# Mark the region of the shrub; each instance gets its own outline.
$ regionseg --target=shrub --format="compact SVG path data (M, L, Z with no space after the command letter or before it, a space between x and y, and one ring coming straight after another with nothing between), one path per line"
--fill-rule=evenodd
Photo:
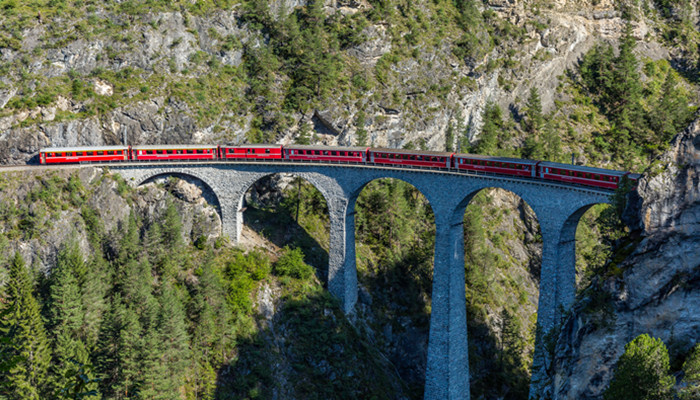
M671 391L675 381L669 374L669 357L667 349L661 339L653 338L646 334L642 334L626 345L624 354L619 359L613 379L604 394L604 400L621 400L625 399L650 400L672 398Z
M299 279L308 279L312 276L314 272L312 267L304 262L304 255L300 248L290 249L289 247L285 246L283 254L274 265L274 270L277 275L282 276L288 276Z

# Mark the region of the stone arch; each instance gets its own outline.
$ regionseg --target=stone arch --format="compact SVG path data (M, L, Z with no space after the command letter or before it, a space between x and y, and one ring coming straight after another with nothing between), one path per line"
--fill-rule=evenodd
M576 292L576 233L579 222L585 213L593 207L600 204L609 204L601 202L591 202L580 207L572 213L568 215L561 228L559 235L559 242L557 250L557 287L556 304L558 305L556 321L560 320L559 309L568 310L573 304Z
M275 171L271 172L265 172L252 174L240 182L239 189L234 196L234 200L236 207L237 219L238 223L236 228L237 230L237 234L236 239L240 238L240 234L244 220L242 209L243 210L246 193L252 188L254 184L265 178L280 174L286 174L300 178L311 184L314 188L320 192L326 202L330 207L330 199L332 198L327 187L319 180L315 173L288 171Z
M174 171L159 171L153 174L145 174L137 179L133 179L137 187L160 178L173 176L195 184L202 189L204 199L215 208L217 213L223 224L223 213L219 193L204 179L196 174L190 172Z
M396 221L407 222L403 226L411 229L415 232L434 237L435 221L435 210L423 191L402 173L386 176L373 175L356 186L349 199L351 213L346 217L349 235L348 247L354 250L347 255L354 264L362 267L364 258L355 256L355 242L365 234L378 242L375 249L383 249L389 243L398 243L398 249L392 249L391 256L383 257L377 262L367 262L365 271L372 271L360 276L364 287L361 307L368 307L372 304L371 297L398 304L400 309L408 311L404 316L403 329L379 333L392 343L417 343L408 351L391 352L390 358L399 357L404 361L396 368L400 375L416 386L423 386L424 376L425 351L429 335L428 324L430 317L430 299L432 295L434 253L435 243L416 240L412 236L398 235L400 229ZM377 323L383 326L395 326L397 320L392 317L380 316ZM363 214L368 218L361 218L363 207L371 215ZM405 347L397 344L397 350Z
M507 323L511 326L521 326L514 338L524 344L532 326L537 326L532 317L536 315L539 298L542 255L540 224L536 211L518 191L499 185L488 185L472 191L462 199L451 217L452 224L462 224L464 254L461 260L465 273L466 308L468 337L482 344L473 349L475 367L471 377L472 388L490 387L493 395L506 395L499 386L491 387L490 378L501 373L511 373L513 381L508 390L512 394L527 396L529 376L517 367L534 354L534 348L525 346L512 357L499 358L499 354L511 348L504 345L498 333L500 325Z

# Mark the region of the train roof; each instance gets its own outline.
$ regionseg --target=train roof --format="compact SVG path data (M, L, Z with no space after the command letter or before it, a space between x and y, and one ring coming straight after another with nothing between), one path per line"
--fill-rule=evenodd
M220 147L225 148L280 148L283 146L280 144L241 144L239 145L223 145Z
M370 151L375 152L389 153L402 154L412 154L419 155L434 156L449 157L454 153L450 152L439 152L424 150L412 150L404 149L382 148L370 148Z
M205 144L183 144L181 145L138 145L132 146L132 149L137 150L167 150L190 149L206 149L217 148L217 145Z
M589 173L593 173L610 175L615 176L623 176L630 173L626 171L622 171L607 169L592 167L569 164L558 163L554 162L542 161L539 165L543 167L556 168Z
M339 146L330 146L308 145L286 145L285 148L288 149L313 150L338 151L366 151L368 147L352 146L343 147Z
M69 152L92 151L104 151L123 150L127 150L129 146L121 146L112 145L108 146L94 146L72 147L52 147L44 148L40 149L40 152Z
M460 153L456 153L455 157L467 158L478 159L482 160L503 162L523 164L534 165L539 161L527 159L514 158L506 157L496 157L483 155L473 154Z

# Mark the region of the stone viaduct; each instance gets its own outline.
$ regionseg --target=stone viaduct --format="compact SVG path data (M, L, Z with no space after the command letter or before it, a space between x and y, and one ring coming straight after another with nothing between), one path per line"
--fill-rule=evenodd
M357 281L355 259L355 209L356 199L365 185L378 178L396 178L412 184L428 199L435 217L436 233L430 326L424 399L469 399L469 380L464 266L463 217L470 200L483 188L500 188L513 192L527 202L536 214L540 225L543 243L538 312L538 329L530 397L540 396L549 358L542 343L544 335L558 323L562 312L573 304L575 293L575 231L580 218L592 205L609 202L610 192L525 179L426 170L353 165L336 165L285 163L211 163L113 164L109 167L136 186L158 176L179 175L198 179L208 186L218 199L223 230L234 243L239 239L243 221L242 211L245 192L256 182L269 174L288 173L303 178L315 186L326 199L330 215L330 237L328 290L337 297L346 313L352 313L357 299Z

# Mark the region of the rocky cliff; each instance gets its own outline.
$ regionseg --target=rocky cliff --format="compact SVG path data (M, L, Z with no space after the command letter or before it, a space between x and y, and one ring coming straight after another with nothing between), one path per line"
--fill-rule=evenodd
M399 12L383 9L381 2L326 2L323 12L330 18L322 28L338 42L324 51L336 57L326 73L334 76L331 89L319 88L297 107L288 106L295 93L294 73L302 60L286 62L290 56L284 46L292 37L275 38L275 32L284 29L281 21L301 4L295 1L270 4L253 1L229 8L171 4L145 8L130 2L99 5L72 5L59 16L53 7L23 8L10 1L0 22L5 27L0 46L0 62L4 71L0 80L0 163L25 163L43 146L117 144L126 139L129 144L203 142L241 143L253 139L288 143L308 128L313 132L313 142L350 145L360 141L377 146L412 146L440 150L457 145L461 138L472 142L478 138L484 106L490 100L509 110L515 121L521 118L530 87L539 88L544 109L565 118L573 111L565 106L572 96L561 91L567 69L574 67L582 54L601 41L617 41L626 22L620 4L607 1L492 1L475 4L476 9L455 9L453 5L424 2L399 6ZM635 7L635 35L640 41L637 51L642 58L686 60L693 57L676 48L665 48L663 20L659 21L653 4L646 4L648 14ZM566 150L586 154L581 144L571 143ZM260 49L267 49L277 58L266 60ZM303 12L297 16L303 34L305 29ZM470 27L459 18L472 18L474 26ZM338 34L333 22L345 27ZM446 135L451 126L458 134ZM256 88L256 80L267 88Z
M674 139L668 151L654 163L639 182L638 196L630 205L626 214L628 222L641 233L640 241L628 257L617 266L612 266L606 275L599 278L599 289L585 291L564 324L556 346L555 359L551 371L553 382L551 388L555 399L599 399L610 380L617 360L624 350L624 345L643 332L662 339L669 347L672 359L682 359L692 346L700 340L700 234L700 120L696 120L688 129Z

